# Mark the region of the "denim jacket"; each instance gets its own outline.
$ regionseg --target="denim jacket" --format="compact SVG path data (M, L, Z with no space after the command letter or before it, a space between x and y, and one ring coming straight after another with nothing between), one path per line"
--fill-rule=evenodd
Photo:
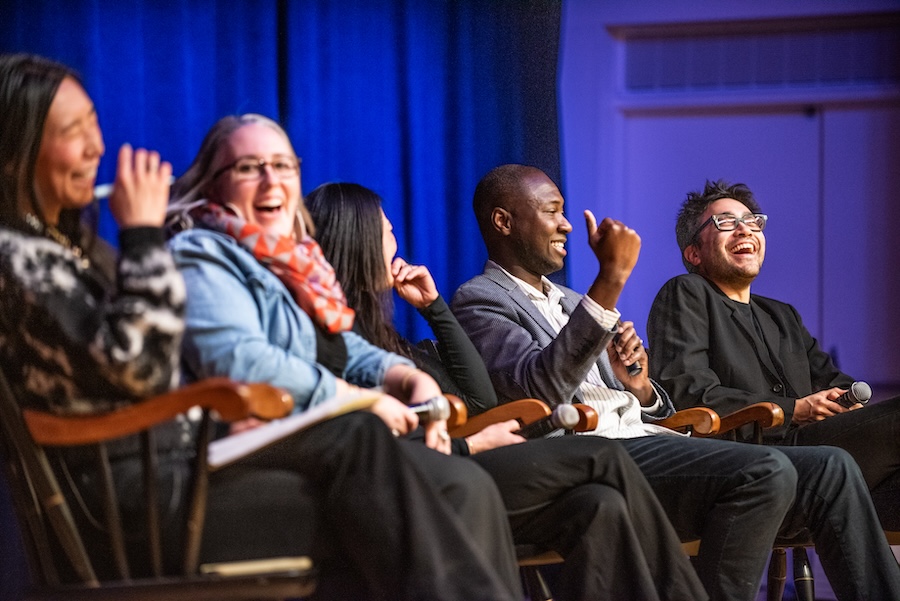
M336 390L336 379L328 370L316 363L316 336L312 320L297 304L281 281L231 238L219 233L202 229L193 229L176 234L168 243L187 286L186 328L183 355L186 377L193 378L226 376L239 381L266 382L286 389L294 397L295 411L303 411L333 396ZM342 335L347 348L347 359L343 379L358 386L373 387L381 385L387 370L395 364L413 365L411 361L372 345L355 333L345 331Z

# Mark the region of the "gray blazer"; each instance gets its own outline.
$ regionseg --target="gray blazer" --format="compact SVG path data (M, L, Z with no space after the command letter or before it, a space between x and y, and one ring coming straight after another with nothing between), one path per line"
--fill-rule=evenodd
M579 387L594 364L598 366L602 378L609 388L624 390L622 384L614 375L605 350L615 332L603 329L580 303L582 295L564 286L559 286L564 295L561 302L565 313L569 315L569 322L558 334L514 281L494 262L488 261L482 274L463 284L454 295L450 307L484 360L501 403L522 398L538 398L553 406L563 403L579 402L583 400ZM652 382L666 406L657 416L643 416L650 420L668 417L674 410L668 396L660 386Z

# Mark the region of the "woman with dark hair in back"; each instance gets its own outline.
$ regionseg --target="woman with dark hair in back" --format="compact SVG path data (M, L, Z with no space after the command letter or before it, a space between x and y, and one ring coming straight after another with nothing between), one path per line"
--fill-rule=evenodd
M313 217L317 232L316 237L326 257L334 267L350 305L357 312L356 327L365 338L377 345L408 357L437 380L443 391L462 397L472 416L497 405L497 398L483 362L437 290L427 266L409 264L396 254L398 248L392 225L382 209L382 199L373 191L355 183L330 183L321 185L306 196L306 204ZM436 348L438 356L412 344L398 334L392 323L393 307L392 288L404 300L414 306L426 320L437 338ZM428 347L432 341L427 340L422 343Z

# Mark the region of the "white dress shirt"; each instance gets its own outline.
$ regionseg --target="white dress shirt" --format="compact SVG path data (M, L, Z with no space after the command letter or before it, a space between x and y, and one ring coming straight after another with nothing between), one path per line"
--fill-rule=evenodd
M597 429L582 434L598 435L610 438L633 438L661 434L679 434L667 428L642 421L641 411L651 414L658 412L663 405L662 400L654 388L655 401L651 406L642 407L636 396L629 392L609 388L603 380L598 367L594 364L579 387L585 403L593 408L599 416ZM504 269L505 273L520 287L558 334L570 319L563 309L561 302L563 294L547 277L542 277L542 290L537 289ZM606 309L585 294L580 302L602 328L611 331L620 317L619 311Z

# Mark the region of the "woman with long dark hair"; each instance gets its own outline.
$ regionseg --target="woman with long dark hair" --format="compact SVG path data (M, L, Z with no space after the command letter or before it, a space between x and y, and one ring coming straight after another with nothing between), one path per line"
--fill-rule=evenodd
M168 390L179 382L179 349L183 331L184 285L164 244L162 228L172 168L154 152L121 147L110 208L120 227L118 262L82 222L82 213L93 204L97 170L105 149L95 107L75 73L64 65L31 54L0 55L0 331L0 364L17 397L27 407L63 414L98 413ZM95 523L97 479L92 462L74 450L60 454L65 493L76 502L75 518L87 525ZM162 489L172 491L185 482L186 467L169 456L161 462ZM159 439L164 451L178 452L182 431L179 425L160 430ZM137 458L125 448L111 448L116 470L137 470ZM123 495L123 514L131 517L136 494ZM85 529L89 545L97 530Z
M134 399L167 390L178 380L178 346L181 340L184 287L165 248L161 226L165 212L171 167L155 153L122 146L110 208L119 225L121 254L117 274L106 271L106 257L92 257L92 232L85 232L80 213L92 204L97 168L105 150L95 107L75 74L65 66L39 57L23 54L0 56L0 267L3 271L0 287L4 340L2 347L3 367L30 402L41 409L65 412L97 410L101 399Z
M707 598L649 484L618 444L596 438L567 436L523 442L515 420L491 426L458 442L455 450L472 458L489 472L497 483L504 500L516 542L557 550L566 560L553 592L559 600L627 599L698 599ZM397 257L397 243L378 194L358 184L328 183L315 188L305 199L324 253L333 264L351 307L356 311L356 327L370 339L416 361L418 367L432 375L444 390L460 395L473 410L489 408L497 402L485 365L440 295L428 270ZM439 356L433 356L409 344L392 326L392 288L424 316L437 336Z
M334 267L350 305L357 312L356 327L365 338L377 345L407 357L437 380L444 391L462 397L472 416L497 405L497 398L482 360L437 290L433 278L425 265L410 265L402 257L396 256L397 246L392 224L382 209L382 199L373 191L356 183L329 183L318 187L307 195L306 204L314 219L317 239L326 257ZM413 305L426 320L436 336L437 355L414 345L399 334L393 325L393 289L402 299ZM431 341L425 340L422 345L431 347Z

